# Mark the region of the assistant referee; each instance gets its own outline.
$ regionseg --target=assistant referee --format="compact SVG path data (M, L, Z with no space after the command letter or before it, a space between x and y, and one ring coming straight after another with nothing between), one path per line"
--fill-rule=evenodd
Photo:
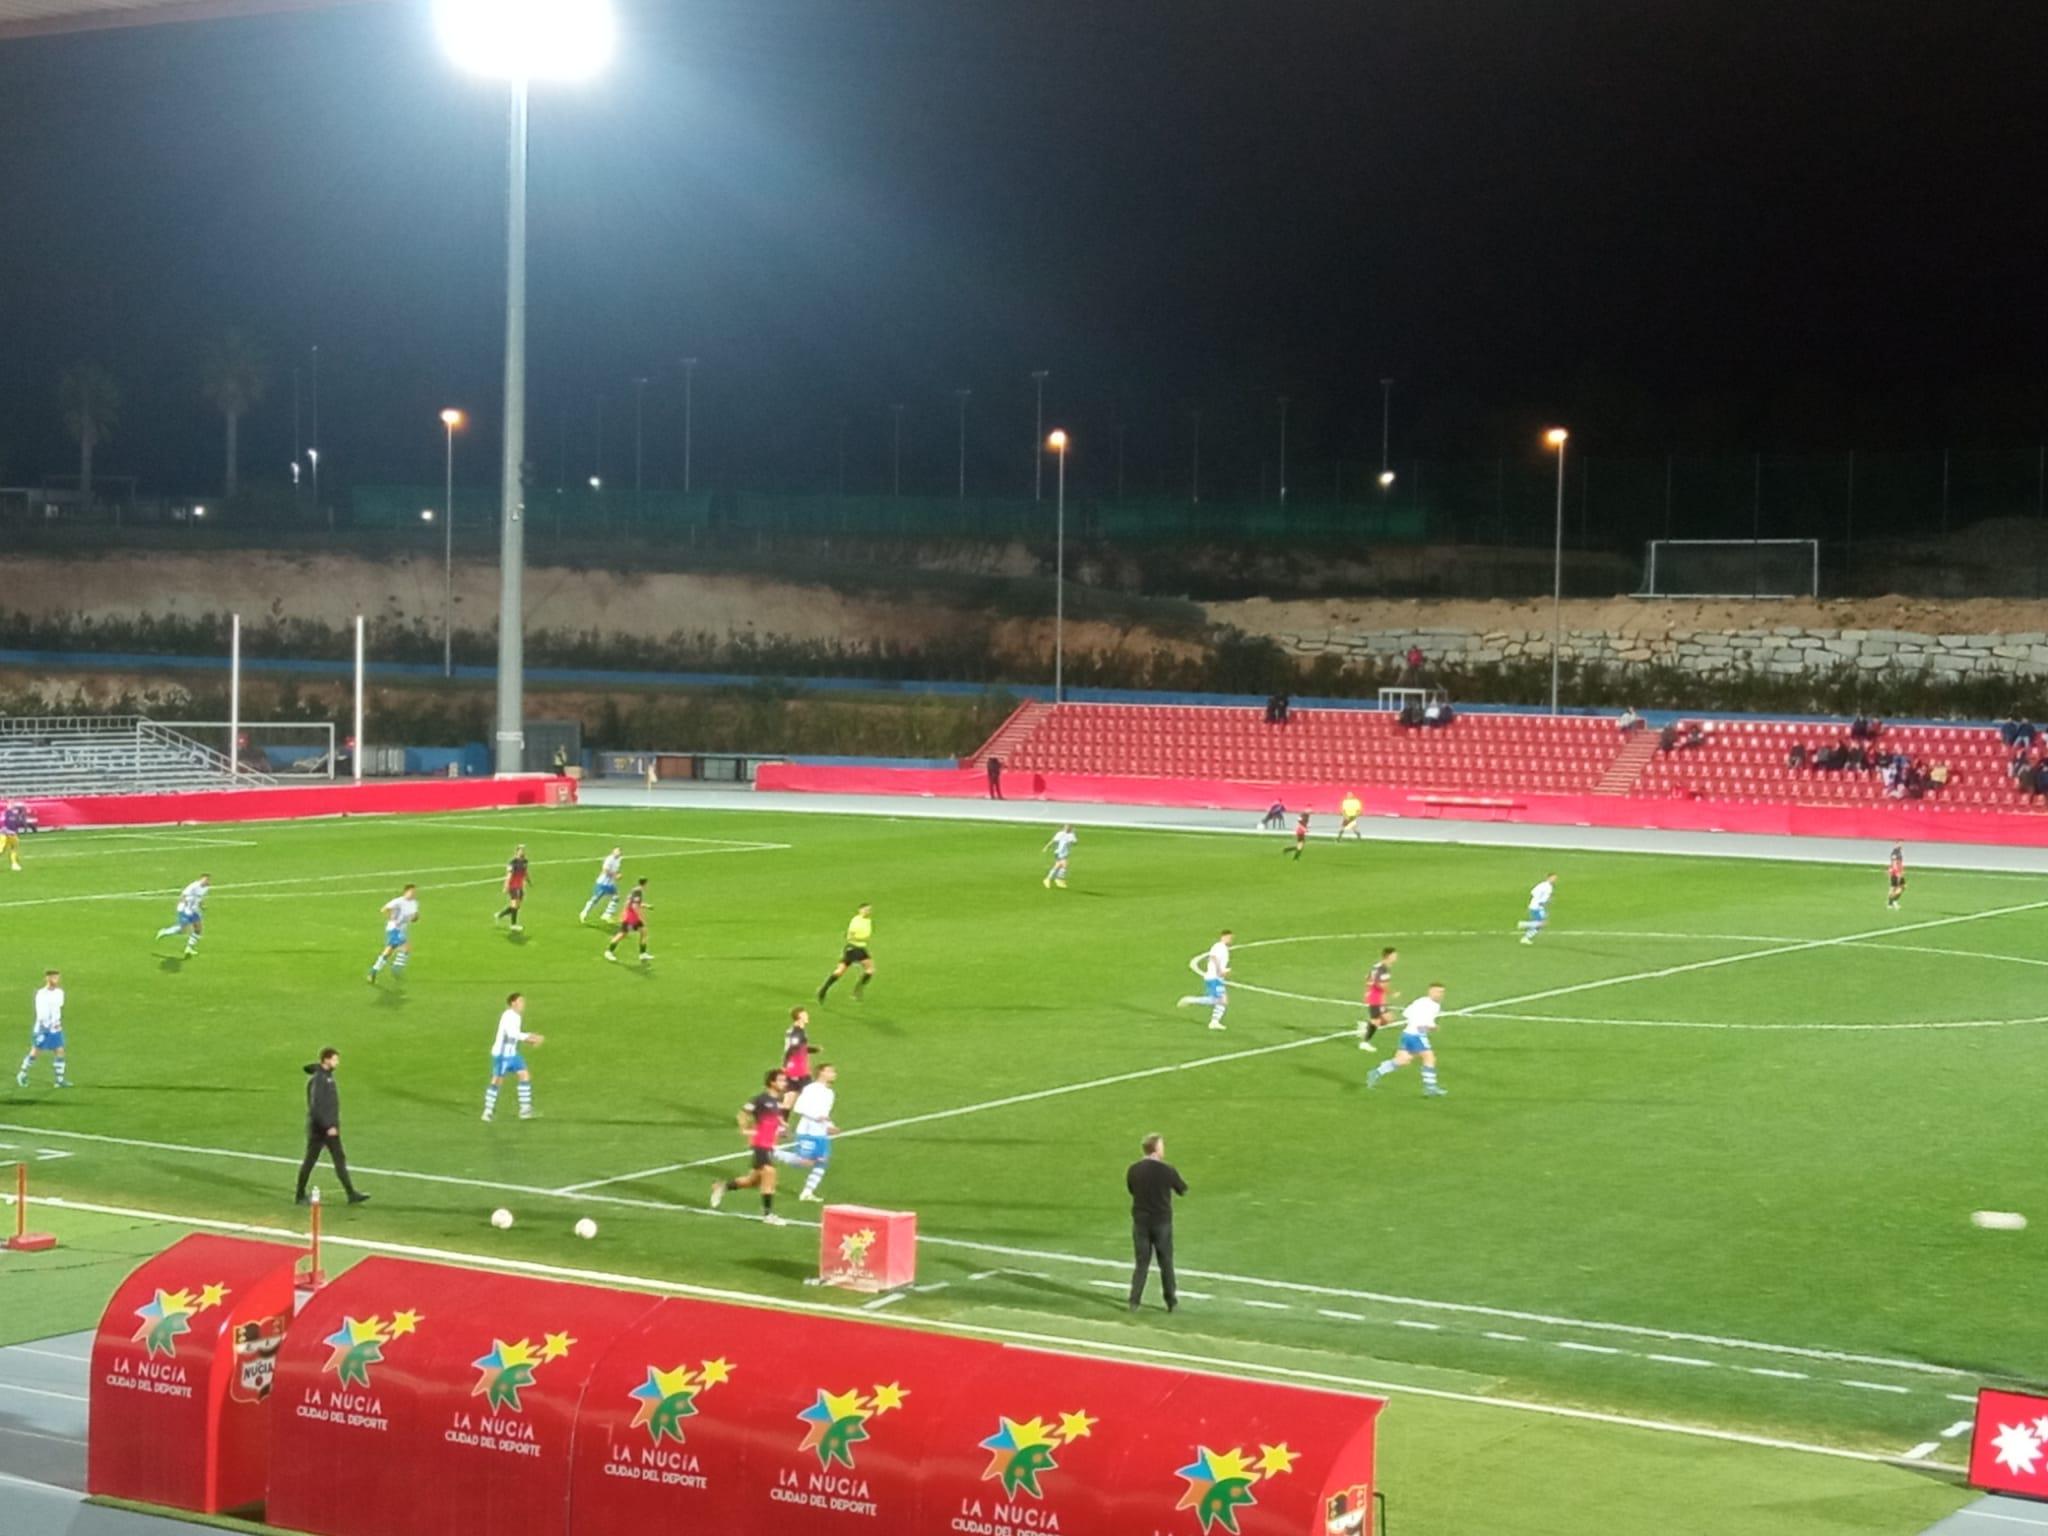
M1129 1309L1139 1310L1153 1257L1157 1258L1166 1310L1177 1310L1177 1286L1173 1263L1173 1196L1188 1194L1188 1186L1174 1167L1165 1161L1164 1137L1155 1133L1146 1136L1141 1144L1144 1156L1127 1169L1126 1184L1132 1199L1132 1225L1134 1267L1129 1296Z
M349 1177L346 1155L341 1138L338 1088L334 1079L340 1060L339 1050L329 1047L322 1050L316 1063L306 1065L303 1069L308 1076L307 1093L307 1145L297 1181L296 1200L298 1204L308 1204L308 1180L323 1151L330 1155L349 1204L359 1204L371 1198L355 1189Z

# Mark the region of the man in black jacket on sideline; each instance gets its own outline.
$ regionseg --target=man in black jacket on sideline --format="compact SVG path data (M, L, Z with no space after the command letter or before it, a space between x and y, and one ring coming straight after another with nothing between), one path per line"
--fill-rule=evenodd
M333 1077L340 1061L339 1050L329 1047L322 1050L317 1063L305 1065L304 1070L309 1078L307 1089L307 1147L297 1180L296 1203L307 1204L309 1178L324 1149L330 1155L349 1204L360 1204L370 1197L356 1190L349 1177L345 1151L341 1139L338 1089Z
M1173 1196L1188 1194L1188 1187L1176 1169L1164 1160L1164 1137L1155 1132L1142 1139L1143 1158L1128 1168L1126 1182L1132 1201L1134 1268L1129 1297L1130 1311L1139 1309L1153 1256L1157 1257L1166 1309L1170 1312L1177 1310L1177 1287L1173 1261Z

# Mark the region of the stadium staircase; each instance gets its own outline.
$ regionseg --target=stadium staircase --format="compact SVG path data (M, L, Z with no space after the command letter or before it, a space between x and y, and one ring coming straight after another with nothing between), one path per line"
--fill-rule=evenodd
M1031 735L1037 727L1054 709L1053 705L1037 701L1028 701L1018 707L968 761L967 766L980 767L992 756L1000 757L1007 767L1017 744Z
M1657 733L1644 728L1629 733L1622 748L1594 788L1594 793L1607 796L1620 796L1628 794L1639 780L1643 771L1657 752Z
M266 786L277 782L271 775L231 771L227 757L195 740L140 716L69 716L29 718L0 718L0 798L46 798L116 794L180 792Z

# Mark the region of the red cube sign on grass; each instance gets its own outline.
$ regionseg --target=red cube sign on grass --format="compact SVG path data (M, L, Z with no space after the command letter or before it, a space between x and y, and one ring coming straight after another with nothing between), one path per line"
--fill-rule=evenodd
M1970 1485L1990 1491L2048 1500L2048 1397L1986 1389L1979 1391L1969 1468Z
M916 1274L916 1214L853 1206L826 1206L821 1224L820 1279L825 1284L873 1293L911 1286Z

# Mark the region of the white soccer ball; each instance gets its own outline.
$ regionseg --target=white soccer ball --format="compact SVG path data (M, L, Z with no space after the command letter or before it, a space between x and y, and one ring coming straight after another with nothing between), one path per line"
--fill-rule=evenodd
M514 1225L514 1214L507 1208L498 1208L491 1215L490 1220L493 1227L501 1231L509 1229Z
M573 1229L576 1236L584 1240L594 1239L598 1231L597 1223L593 1219L586 1217L576 1221Z

